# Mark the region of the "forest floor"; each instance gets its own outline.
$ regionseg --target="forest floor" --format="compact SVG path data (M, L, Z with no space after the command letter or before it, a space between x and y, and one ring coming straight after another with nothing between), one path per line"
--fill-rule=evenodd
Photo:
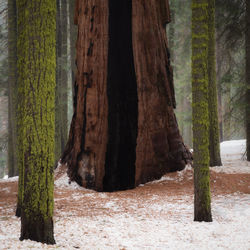
M245 140L237 141L223 142L220 147L224 166L211 168L211 183L213 223L193 222L193 169L189 166L181 172L167 174L160 179L140 186L132 190L110 193L100 193L82 188L73 183L69 184L65 171L61 168L56 171L55 186L55 205L54 226L56 245L50 246L28 240L19 242L20 228L20 220L14 216L17 193L17 178L12 178L5 180L0 180L0 249L186 249L250 249L250 235L249 231L250 217L250 163L244 160Z

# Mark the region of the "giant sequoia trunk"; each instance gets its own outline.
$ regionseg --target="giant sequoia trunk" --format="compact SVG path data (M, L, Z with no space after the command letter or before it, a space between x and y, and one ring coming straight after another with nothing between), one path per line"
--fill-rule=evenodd
M179 132L174 112L175 102L172 72L170 64L165 25L170 22L168 0L121 0L78 0L76 3L75 22L78 26L77 53L76 57L77 67L74 98L74 113L68 142L61 161L68 164L68 173L71 179L86 187L101 191L111 191L132 188L141 183L158 178L167 172L183 169L190 155L184 145Z

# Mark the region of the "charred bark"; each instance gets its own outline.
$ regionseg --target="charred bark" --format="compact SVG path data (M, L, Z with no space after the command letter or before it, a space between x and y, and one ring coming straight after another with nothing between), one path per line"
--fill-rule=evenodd
M135 184L135 169L136 151L135 153L137 133L138 102L136 80L133 57L132 40L132 1L125 1L109 0L109 38L108 61L108 76L107 83L108 109L108 140L105 165L104 190L111 191L123 189L133 188Z
M156 178L160 178L164 174L171 171L182 170L191 156L186 148L180 135L174 112L175 101L172 70L170 63L165 26L170 20L168 0L155 0L151 1L141 0L125 0L121 1L111 0L100 1L96 0L78 0L76 4L75 21L78 26L77 53L77 69L75 86L74 111L68 142L62 158L62 163L67 163L69 178L83 186L101 191L110 191L127 189Z

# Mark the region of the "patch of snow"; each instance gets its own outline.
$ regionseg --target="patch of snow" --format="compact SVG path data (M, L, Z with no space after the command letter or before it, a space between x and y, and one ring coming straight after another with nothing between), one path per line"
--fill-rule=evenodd
M193 221L193 202L192 197L184 197L184 199L179 201L163 200L154 201L154 203L144 203L133 213L128 212L124 213L115 213L110 216L100 214L94 217L76 217L72 211L71 216L59 217L54 217L55 225L55 236L57 245L50 246L28 240L22 242L18 241L20 225L20 221L14 217L0 217L0 243L2 249L72 249L76 248L81 249L205 249L249 249L250 245L249 223L250 219L250 195L241 195L240 194L217 197L212 200L213 223L201 223ZM110 200L106 207L119 210L119 206ZM152 216L152 211L156 211L156 216ZM127 206L131 206L129 200Z
M9 193L10 192L10 188L6 187L5 188L1 188L2 193L4 190L4 192Z
M227 174L240 173L240 174L249 173L250 175L250 162L244 160L244 154L246 150L246 140L234 140L230 141L225 141L220 144L222 162L223 166L219 166L210 168L210 170L220 173L229 173Z
M68 178L67 173L64 173L61 177L56 180L55 181L54 183L56 187L61 188L65 188L73 190L83 190L84 188L79 186L76 182L70 182L69 180L69 176Z
M140 195L140 187L135 195L128 198L122 196L121 192L115 193L100 193L82 188L73 182L69 184L67 173L55 181L56 188L75 190L70 197L78 206L78 211L85 200L94 200L94 208L97 212L93 215L93 207L84 206L87 211L80 217L76 210L60 210L54 218L56 245L50 246L28 240L20 242L20 220L13 216L7 216L14 207L0 205L0 249L108 249L174 249L188 249L192 250L201 249L232 249L243 250L250 249L250 236L249 232L250 212L250 194L235 193L228 195L212 196L212 209L213 223L193 222L193 195L160 196L156 194L149 196ZM249 173L250 163L242 160L245 149L245 140L221 143L223 166L210 168L214 171L232 173ZM180 181L184 178L192 178L190 174L193 169L189 166L183 171L171 176L165 175L159 180L150 183L156 184L166 181ZM56 202L63 199L59 197ZM63 198L68 201L68 197ZM1 181L7 181L11 179Z
M238 161L234 161L234 163L227 162L223 161L223 166L219 166L213 167L210 168L211 171L216 171L214 172L220 173L237 174L235 173L242 174L250 174L250 162L249 162L242 160L236 160Z
M18 181L18 176L14 176L16 177L12 177L5 179L0 179L0 182L3 182L1 183L6 182L14 182Z
M222 160L238 160L242 159L244 154L246 150L246 140L234 140L230 141L225 141L220 144L221 154Z
M192 179L192 175L187 176L187 172L189 171L193 171L192 167L190 166L192 165L187 165L185 169L181 171L179 171L177 172L177 176L172 177L167 174L163 176L158 180L152 181L145 184L141 184L140 186L148 185L153 184L155 184L167 181L174 181L178 182L182 180L185 176L189 178L187 179Z

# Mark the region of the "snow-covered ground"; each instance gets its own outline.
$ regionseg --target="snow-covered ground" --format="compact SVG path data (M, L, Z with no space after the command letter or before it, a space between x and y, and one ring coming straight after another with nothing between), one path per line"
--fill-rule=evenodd
M221 167L213 167L212 170L217 172L230 173L250 173L250 162L246 162L246 140L234 140L232 141L225 141L221 143L221 159L222 157L223 166Z
M56 190L60 194L67 191L70 196L57 196L55 203L66 204L74 202L78 205L78 211L71 209L57 212L54 217L56 246L49 246L27 240L22 242L18 240L20 233L20 220L7 214L15 208L10 206L2 211L0 202L0 249L179 249L246 249L250 249L250 235L249 231L250 217L250 194L238 192L224 195L213 195L212 204L213 223L199 223L193 221L193 196L190 192L173 195L165 195L169 183L181 184L185 178L190 182L191 166L187 169L175 175L166 175L160 180L141 186L134 190L114 193L99 193L81 188L73 183L69 184L66 175L55 181ZM221 147L222 157L224 166L211 168L211 171L234 174L243 173L250 178L250 164L242 160L245 148L245 141L240 141L222 142ZM150 189L150 196L144 194ZM84 210L83 214L79 215L80 209ZM153 191L158 187L158 192ZM87 201L92 203L86 204Z

